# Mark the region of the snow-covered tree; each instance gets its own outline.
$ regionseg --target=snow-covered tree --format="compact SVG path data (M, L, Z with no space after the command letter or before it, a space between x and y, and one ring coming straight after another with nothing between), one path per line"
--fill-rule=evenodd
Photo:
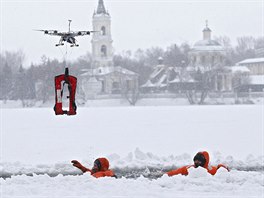
M10 95L12 88L13 79L12 78L12 70L10 66L6 63L5 62L5 66L2 68L2 72L0 74L0 93L1 99L8 100L6 99L10 99Z

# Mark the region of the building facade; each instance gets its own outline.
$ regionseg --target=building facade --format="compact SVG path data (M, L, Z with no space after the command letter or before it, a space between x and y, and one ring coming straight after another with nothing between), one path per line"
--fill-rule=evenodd
M166 65L160 63L155 67L153 72L148 79L145 84L141 86L143 90L148 91L146 90L158 91L169 90L173 92L190 91L204 91L209 90L215 92L230 92L234 91L236 87L246 82L248 78L249 74L249 69L244 66L226 66L226 52L223 46L216 41L211 39L211 30L208 26L208 22L202 32L202 40L197 41L193 46L188 54L189 63L187 67L175 66L174 67Z
M226 52L222 45L216 41L211 39L211 30L208 26L208 24L206 21L206 26L203 30L203 39L195 43L193 47L189 53L189 57L190 63L187 69L192 72L208 73L209 77L208 83L210 83L211 89L216 92L229 92L234 90L237 85L237 81L242 82L246 81L242 79L248 79L249 71L246 67L228 66L226 64Z
M103 0L99 0L97 10L94 12L92 22L94 31L98 31L93 34L91 42L92 44L93 67L93 68L114 66L113 65L113 49L112 42L113 42L111 34L111 19L110 14L106 11Z
M237 63L237 65L242 66L247 66L250 71L250 75L264 75L264 58L254 58L250 59L247 59Z
M211 39L211 29L209 28L207 23L206 22L206 26L203 30L203 39L196 42L189 53L189 58L190 62L189 66L193 67L195 70L208 71L216 67L220 67L224 66L226 57L226 53L224 48L216 41Z
M241 61L237 63L238 66L236 67L244 67L248 68L249 72L249 76L248 81L238 88L242 91L243 91L264 92L264 59L263 57L261 58L256 58L248 59Z
M111 32L111 18L109 12L105 8L103 0L99 0L97 8L93 15L92 19L93 29L95 31L92 37L91 43L92 45L92 68L87 70L86 72L81 75L82 79L82 92L86 99L95 98L100 95L125 94L132 91L137 93L138 87L138 74L135 73L119 66L114 65L113 60L113 48L112 44L113 42Z
M231 79L232 77L226 69L225 67L226 53L225 49L216 41L211 39L211 30L208 26L208 24L206 21L206 26L203 30L203 38L195 43L188 55L189 57L190 63L188 67L189 71L204 73L210 73L210 77L209 81L212 83L212 87L214 91L231 91Z

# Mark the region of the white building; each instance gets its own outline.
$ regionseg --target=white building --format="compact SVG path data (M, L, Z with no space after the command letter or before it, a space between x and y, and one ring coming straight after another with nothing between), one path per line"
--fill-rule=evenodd
M237 81L242 82L241 78L247 78L249 71L246 67L241 67L237 68L236 66L226 66L225 61L226 63L226 52L224 48L216 41L211 39L211 30L208 25L206 21L206 26L203 30L203 39L195 43L193 47L189 53L190 64L188 66L187 70L194 73L197 72L202 72L200 73L210 72L210 77L209 81L211 84L213 90L219 92L226 92L233 91L236 85L237 85ZM234 80L239 79L241 80Z
M106 11L103 0L99 0L97 10L94 12L92 22L94 31L100 31L93 34L91 44L92 42L92 46L93 66L95 68L102 67L106 67L113 66L113 49L112 42L113 42L111 34L111 19L110 14Z
M211 29L209 28L207 23L206 22L206 26L203 30L203 39L196 42L190 52L189 51L189 56L190 62L189 66L193 67L196 70L204 71L208 71L215 67L219 67L224 66L226 57L226 52L224 48L216 41L211 39Z
M253 58L251 59L246 59L237 63L238 66L236 67L247 67L249 71L249 79L245 86L243 87L243 91L247 90L251 89L250 90L258 92L264 91L264 58Z
M246 59L237 63L237 65L244 66L248 67L248 68L250 71L250 75L264 75L264 58L253 58L251 59Z
M113 48L112 44L113 42L111 32L111 19L110 14L106 11L103 0L99 0L97 8L92 17L93 29L94 31L98 31L93 34L91 42L92 44L92 69L87 69L86 73L82 74L81 84L82 88L82 92L85 96L85 99L92 98L96 97L99 94L122 94L126 93L131 90L136 91L138 88L138 74L123 68L120 66L115 66L113 63Z

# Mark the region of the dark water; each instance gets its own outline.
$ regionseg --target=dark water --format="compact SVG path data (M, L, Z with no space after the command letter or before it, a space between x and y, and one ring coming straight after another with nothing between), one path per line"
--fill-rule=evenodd
M115 168L113 169L118 179L122 177L134 179L140 177L141 175L145 177L145 178L154 179L160 178L166 172L177 168L178 167L170 168L171 169L166 168L161 170L161 169L149 167L147 168ZM7 179L5 178L10 178L13 176L24 175L28 176L39 175L43 175L45 174L50 176L51 177L55 177L59 175L60 174L64 176L71 176L82 175L82 173L78 172L73 172L67 171L69 172L51 171L47 172L39 171L28 173L18 172L14 173L2 171L1 173L0 171L0 178ZM254 166L250 167L230 167L230 170L247 171L252 171L263 172L264 174L264 166Z

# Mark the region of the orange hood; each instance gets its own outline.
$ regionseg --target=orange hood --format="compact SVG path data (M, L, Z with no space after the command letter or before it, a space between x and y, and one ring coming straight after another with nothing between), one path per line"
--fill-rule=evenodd
M208 168L208 166L210 158L209 157L209 153L206 151L201 151L203 152L198 152L200 153L205 157L206 161L204 166L202 167L207 168Z
M100 160L101 167L100 171L105 171L109 169L109 161L105 158L98 158L99 162Z

